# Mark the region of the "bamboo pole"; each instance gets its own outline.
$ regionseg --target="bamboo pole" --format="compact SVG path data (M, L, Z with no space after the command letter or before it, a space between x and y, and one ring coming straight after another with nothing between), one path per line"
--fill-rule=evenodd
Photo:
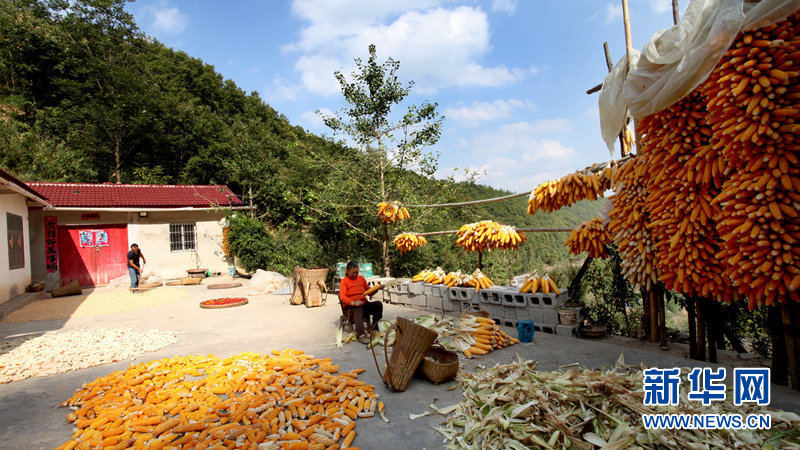
M679 11L678 0L672 0L673 20L675 25L677 25L679 21Z
M628 5L628 0L622 0L622 7L624 27L625 34L626 48L626 55L627 67L626 71L630 69L631 62L632 42L632 38L630 24L630 19Z
M516 232L571 232L574 230L571 228L516 228ZM413 233L419 236L431 236L451 234L457 234L459 230L447 230L445 231L437 231L431 232ZM396 235L391 237L393 238L397 236Z

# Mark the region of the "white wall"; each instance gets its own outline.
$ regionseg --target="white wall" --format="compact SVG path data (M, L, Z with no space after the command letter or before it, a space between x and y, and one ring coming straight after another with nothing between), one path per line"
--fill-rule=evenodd
M0 286L0 303L3 303L23 293L26 287L31 281L31 256L29 239L30 233L29 228L28 209L25 196L15 194L5 194L0 196L0 241ZM23 217L23 228L25 263L24 268L10 270L8 256L7 225L7 212Z
M137 213L131 216L128 228L128 236L129 244L137 243L148 263L144 266L144 273L154 272L167 279L187 276L186 269L203 268L213 272L227 273L228 264L222 250L222 225L224 214L215 212L172 212L148 213L148 217L139 217ZM196 251L170 252L169 223L195 223L197 246Z

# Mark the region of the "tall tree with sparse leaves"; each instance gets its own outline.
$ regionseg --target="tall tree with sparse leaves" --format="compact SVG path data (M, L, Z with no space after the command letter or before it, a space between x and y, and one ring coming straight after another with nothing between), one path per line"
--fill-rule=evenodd
M331 115L320 114L326 124L335 134L347 136L346 143L353 147L352 151L336 158L317 161L330 175L313 200L317 203L312 208L326 216L328 220L346 225L353 231L380 245L385 276L390 276L389 251L389 232L387 224L379 222L376 216L376 204L385 201L420 200L413 190L419 175L431 179L437 168L438 155L426 150L438 142L443 118L438 112L436 103L424 102L420 105L410 105L402 116L396 118L393 114L411 92L413 81L405 85L398 80L399 62L391 58L382 63L378 61L375 45L369 45L369 60L356 59L356 69L349 79L338 70L335 75L348 106Z

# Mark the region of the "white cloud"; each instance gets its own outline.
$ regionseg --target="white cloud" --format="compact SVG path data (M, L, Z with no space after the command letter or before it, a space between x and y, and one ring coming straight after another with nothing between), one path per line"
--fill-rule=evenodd
M182 14L178 7L158 7L151 9L150 13L153 17L153 27L158 31L165 33L179 34L183 32L188 22L186 15Z
M492 11L497 12L504 12L510 15L515 12L516 4L516 0L492 0Z
M482 9L464 6L446 9L437 6L444 1L430 0L415 0L407 2L348 0L344 2L329 0L314 2L307 0L295 0L292 12L309 23L300 31L300 40L284 47L284 51L300 53L294 68L300 72L303 86L310 92L323 95L338 93L338 86L332 72L338 69L349 75L355 58L367 59L368 44L375 44L380 62L391 56L401 62L401 79L416 81L416 92L429 93L450 86L502 86L516 81L531 73L530 69L509 68L502 65L492 67L481 65L480 58L491 50L488 16Z
M497 100L490 102L474 102L468 106L459 105L445 109L444 115L449 119L464 122L485 122L510 118L514 110L520 108L535 110L536 106L530 102L516 99L511 99L507 100Z
M301 118L309 125L314 128L321 128L325 126L322 117L315 111L307 111L301 114ZM333 111L327 108L321 108L318 112L326 116L333 115Z
M671 0L649 0L649 3L653 11L659 14L667 12L672 10L672 4Z
M265 92L268 99L272 101L277 102L288 100L294 100L297 98L297 94L302 88L303 86L295 85L284 79L276 75L273 79L272 85L265 88Z
M622 17L622 9L621 5L617 4L613 4L609 3L610 4L606 4L605 19L605 24L609 24L613 22Z

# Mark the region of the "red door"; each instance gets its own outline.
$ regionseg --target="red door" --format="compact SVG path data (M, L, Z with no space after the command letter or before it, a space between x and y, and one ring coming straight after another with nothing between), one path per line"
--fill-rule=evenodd
M62 279L77 279L82 286L90 286L107 285L112 279L128 274L126 256L128 249L127 224L111 224L107 225L73 226L58 226L59 266Z

